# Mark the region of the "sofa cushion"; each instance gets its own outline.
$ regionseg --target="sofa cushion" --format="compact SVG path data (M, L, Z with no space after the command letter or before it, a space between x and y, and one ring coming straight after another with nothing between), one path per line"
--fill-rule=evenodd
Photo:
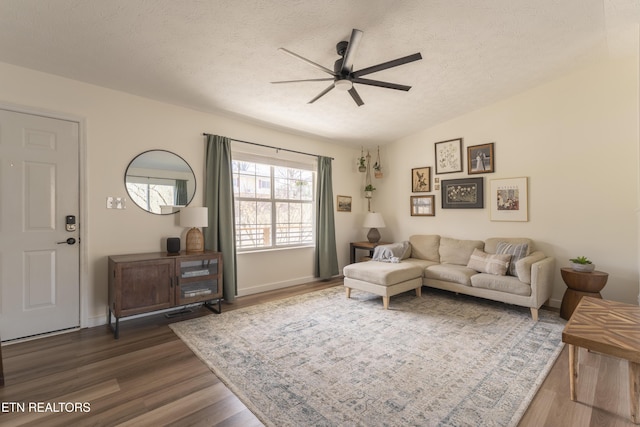
M452 282L467 286L471 286L471 276L479 274L478 272L465 266L450 264L436 264L426 268L424 275L425 279L431 279Z
M467 267L482 273L487 273L495 275L505 275L509 266L511 255L507 254L488 254L478 249L474 249L467 265Z
M488 253L493 254L497 253L497 245L502 242L514 244L520 244L524 243L528 244L528 251L527 255L534 251L534 245L532 240L528 238L508 237L501 237L497 238L489 238L485 240L484 252Z
M440 235L415 235L410 237L409 241L411 245L411 257L435 262L440 262L439 248L440 242Z
M529 256L522 258L515 263L515 266L518 279L522 282L529 284L531 283L531 268L534 263L542 260L546 257L543 252L537 251L530 254Z
M419 265L412 263L389 263L373 261L364 262L351 264L344 267L343 272L344 276L355 279L384 286L392 285L422 276L423 268Z
M531 286L525 283L521 282L518 278L510 276L498 276L484 273L480 273L471 277L471 283L473 287L488 289L504 292L517 295L527 296L531 296Z
M445 263L466 266L468 263L471 255L475 249L484 249L484 241L468 240L462 240L444 237L441 237L439 250L440 260L441 263Z
M416 258L411 257L403 261L403 263L411 263L414 265L420 266L421 269L424 270L428 267L432 265L436 265L439 263L432 261L424 260Z
M404 252L401 257L401 260L405 260L411 257L412 253L412 250L411 245L408 241L404 241L403 244L406 243L406 248Z
M496 248L496 254L511 254L511 262L508 269L507 274L513 276L517 276L516 268L515 266L518 261L528 255L529 247L527 243L514 244L505 242L499 242Z

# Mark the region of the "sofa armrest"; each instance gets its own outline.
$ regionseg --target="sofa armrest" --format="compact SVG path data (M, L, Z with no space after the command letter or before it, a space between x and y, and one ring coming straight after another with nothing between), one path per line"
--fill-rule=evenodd
M527 284L531 284L531 275L532 265L536 262L541 261L547 257L540 251L535 251L527 256L520 259L515 263L515 269L518 279L522 282Z
M532 264L531 271L531 290L535 305L538 307L542 306L551 296L553 288L553 283L555 264L555 259L551 257L548 257Z

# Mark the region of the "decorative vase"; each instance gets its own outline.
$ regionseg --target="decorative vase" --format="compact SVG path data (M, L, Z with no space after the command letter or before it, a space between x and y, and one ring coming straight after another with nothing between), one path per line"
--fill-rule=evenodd
M594 271L595 269L595 264L583 264L575 263L571 262L571 267L574 271L581 272L589 273Z

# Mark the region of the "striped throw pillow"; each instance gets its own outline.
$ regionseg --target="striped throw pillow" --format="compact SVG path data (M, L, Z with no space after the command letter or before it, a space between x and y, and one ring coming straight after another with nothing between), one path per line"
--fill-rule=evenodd
M498 242L496 249L496 254L507 254L511 255L511 261L507 273L509 275L517 277L516 267L515 266L517 261L527 256L528 250L528 243L517 244L513 244L505 242Z
M492 274L495 275L505 275L509 266L509 262L511 258L511 255L505 254L488 254L476 248L470 257L467 267L479 272Z

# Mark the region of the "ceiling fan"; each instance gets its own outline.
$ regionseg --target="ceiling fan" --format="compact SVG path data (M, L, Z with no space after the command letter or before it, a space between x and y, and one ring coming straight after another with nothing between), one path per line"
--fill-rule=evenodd
M326 94L335 88L348 92L358 106L365 104L353 85L355 83L391 89L407 91L412 87L410 86L362 78L363 76L411 62L422 59L421 53L417 53L390 61L355 71L352 70L354 55L363 34L361 30L353 29L349 41L341 41L336 46L337 53L342 57L335 62L333 71L284 48L279 48L279 50L300 60L332 76L331 78L326 78L280 81L272 82L273 84L324 81L333 81L333 83L314 98L308 102L313 103Z

